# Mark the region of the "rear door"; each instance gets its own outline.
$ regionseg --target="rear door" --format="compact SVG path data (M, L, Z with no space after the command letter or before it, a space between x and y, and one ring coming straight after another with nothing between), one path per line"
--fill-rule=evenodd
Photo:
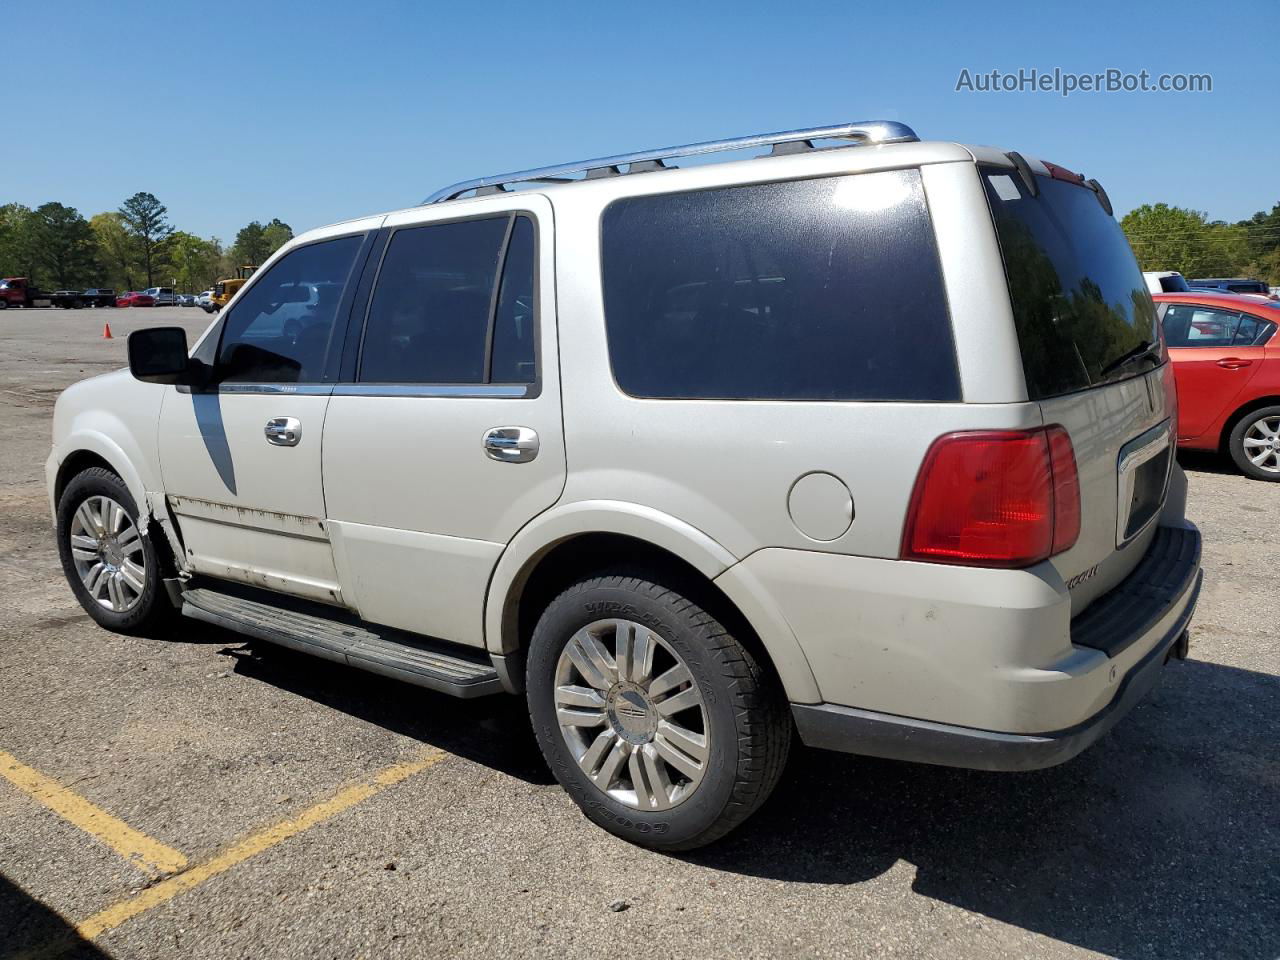
M1071 181L1035 175L1035 194L1011 171L984 168L982 174L1003 254L1029 399L1039 403L1044 424L1062 424L1070 433L1078 470L1081 499L1081 531L1076 545L1050 561L1070 587L1073 615L1125 578L1147 551L1165 495L1173 457L1173 430L1176 402L1170 365L1164 359L1155 307L1123 232L1091 188Z
M1237 312L1197 304L1170 302L1163 310L1163 327L1176 375L1179 406L1178 435L1180 439L1192 439L1200 436L1215 423L1224 411L1235 406L1246 386L1262 366L1263 347L1254 345L1265 325L1256 318Z
M158 440L164 486L171 511L176 515L188 561L196 572L333 603L342 602L328 535L320 471L322 430L332 384L330 361L341 348L353 274L357 274L368 236L361 231L297 247L284 254L235 301L196 351L213 366L211 383L204 389L168 387L161 411Z
M484 598L490 575L505 544L528 520L557 501L566 480L557 359L551 209L547 199L529 194L481 207L485 211L459 220L453 211L416 210L390 217L375 281L349 341L343 380L335 388L326 419L323 456L324 491L343 593L367 620L481 647Z

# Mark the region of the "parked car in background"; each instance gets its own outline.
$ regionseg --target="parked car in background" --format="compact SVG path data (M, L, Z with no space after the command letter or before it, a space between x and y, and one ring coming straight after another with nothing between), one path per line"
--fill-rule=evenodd
M1192 290L1202 290L1217 291L1225 293L1261 295L1269 299L1273 297L1269 284L1264 281L1251 278L1239 277L1235 278L1208 278L1192 279L1187 282Z
M211 288L202 292L195 297L195 305L204 309L207 314L213 312L212 297L215 291Z
M37 305L49 306L48 294L43 293L25 277L11 277L0 279L0 309L14 307L29 307Z
M117 297L116 292L109 288L91 288L85 290L82 295L84 305L91 307L111 307L115 305Z
M1060 764L1093 743L1152 688L1168 661L1184 656L1200 583L1200 534L1185 518L1186 481L1173 456L1174 381L1140 270L1101 186L1061 167L988 147L919 141L910 128L889 120L704 143L457 183L416 207L319 228L289 242L252 276L190 352L180 326L131 333L130 368L72 386L58 398L46 477L68 586L98 624L141 631L175 601L188 616L460 697L522 694L549 768L592 821L636 843L681 851L719 839L763 803L782 772L794 734L810 746L964 767L1016 770ZM772 156L665 170L665 160L750 148ZM1144 751L1166 731L1146 723L1111 751Z
M177 294L175 298L178 306L185 307L190 307L195 305L195 296L191 294Z
M111 291L67 289L52 291L42 291L26 277L12 277L0 280L0 309L12 307L34 308L41 307L52 307L70 309L79 309L85 306L109 305L115 299Z
M176 298L173 288L167 287L152 287L145 290L144 294L151 297L155 306L172 306L176 304Z
M1193 290L1188 293L1154 295L1176 378L1179 406L1178 447L1227 453L1242 472L1256 479L1280 482L1280 345L1274 334L1280 323L1280 308L1250 297Z
M132 291L126 292L117 297L115 303L115 307L148 307L156 305L154 297L147 293Z
M1144 272L1143 277L1149 292L1153 294L1165 292L1184 292L1188 290L1189 286L1183 275L1176 271L1159 271L1157 272Z

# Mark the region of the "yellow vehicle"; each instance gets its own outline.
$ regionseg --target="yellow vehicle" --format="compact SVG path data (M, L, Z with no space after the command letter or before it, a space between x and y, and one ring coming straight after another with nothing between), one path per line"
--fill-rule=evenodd
M217 280L210 300L211 308L214 311L220 310L234 295L258 267L254 265L242 265L236 268L236 277Z

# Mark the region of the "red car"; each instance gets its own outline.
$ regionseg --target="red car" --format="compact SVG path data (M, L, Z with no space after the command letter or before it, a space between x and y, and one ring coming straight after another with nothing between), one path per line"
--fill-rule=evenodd
M1280 323L1280 307L1254 298L1194 291L1154 295L1173 365L1178 394L1178 444L1180 448L1227 452L1242 472L1259 480L1280 481L1280 339L1274 335Z
M117 297L115 303L116 307L147 307L154 306L156 300L150 295L139 292L126 292Z

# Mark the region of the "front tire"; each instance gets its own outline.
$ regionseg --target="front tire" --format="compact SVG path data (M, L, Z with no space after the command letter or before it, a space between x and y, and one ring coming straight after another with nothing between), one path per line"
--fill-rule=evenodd
M122 633L139 633L157 624L172 608L162 590L161 558L151 538L143 532L136 503L121 478L103 468L90 468L76 475L66 486L57 506L57 532L59 551L65 576L84 610L101 626Z
M773 675L712 613L666 583L667 577L618 573L583 579L560 594L544 611L530 640L526 684L530 713L542 752L558 781L591 820L621 838L658 850L688 850L716 841L748 818L768 797L785 767L792 732L786 701Z
M1245 474L1255 479L1276 482L1280 482L1280 406L1269 406L1248 413L1235 425L1228 439L1228 450L1237 467Z

